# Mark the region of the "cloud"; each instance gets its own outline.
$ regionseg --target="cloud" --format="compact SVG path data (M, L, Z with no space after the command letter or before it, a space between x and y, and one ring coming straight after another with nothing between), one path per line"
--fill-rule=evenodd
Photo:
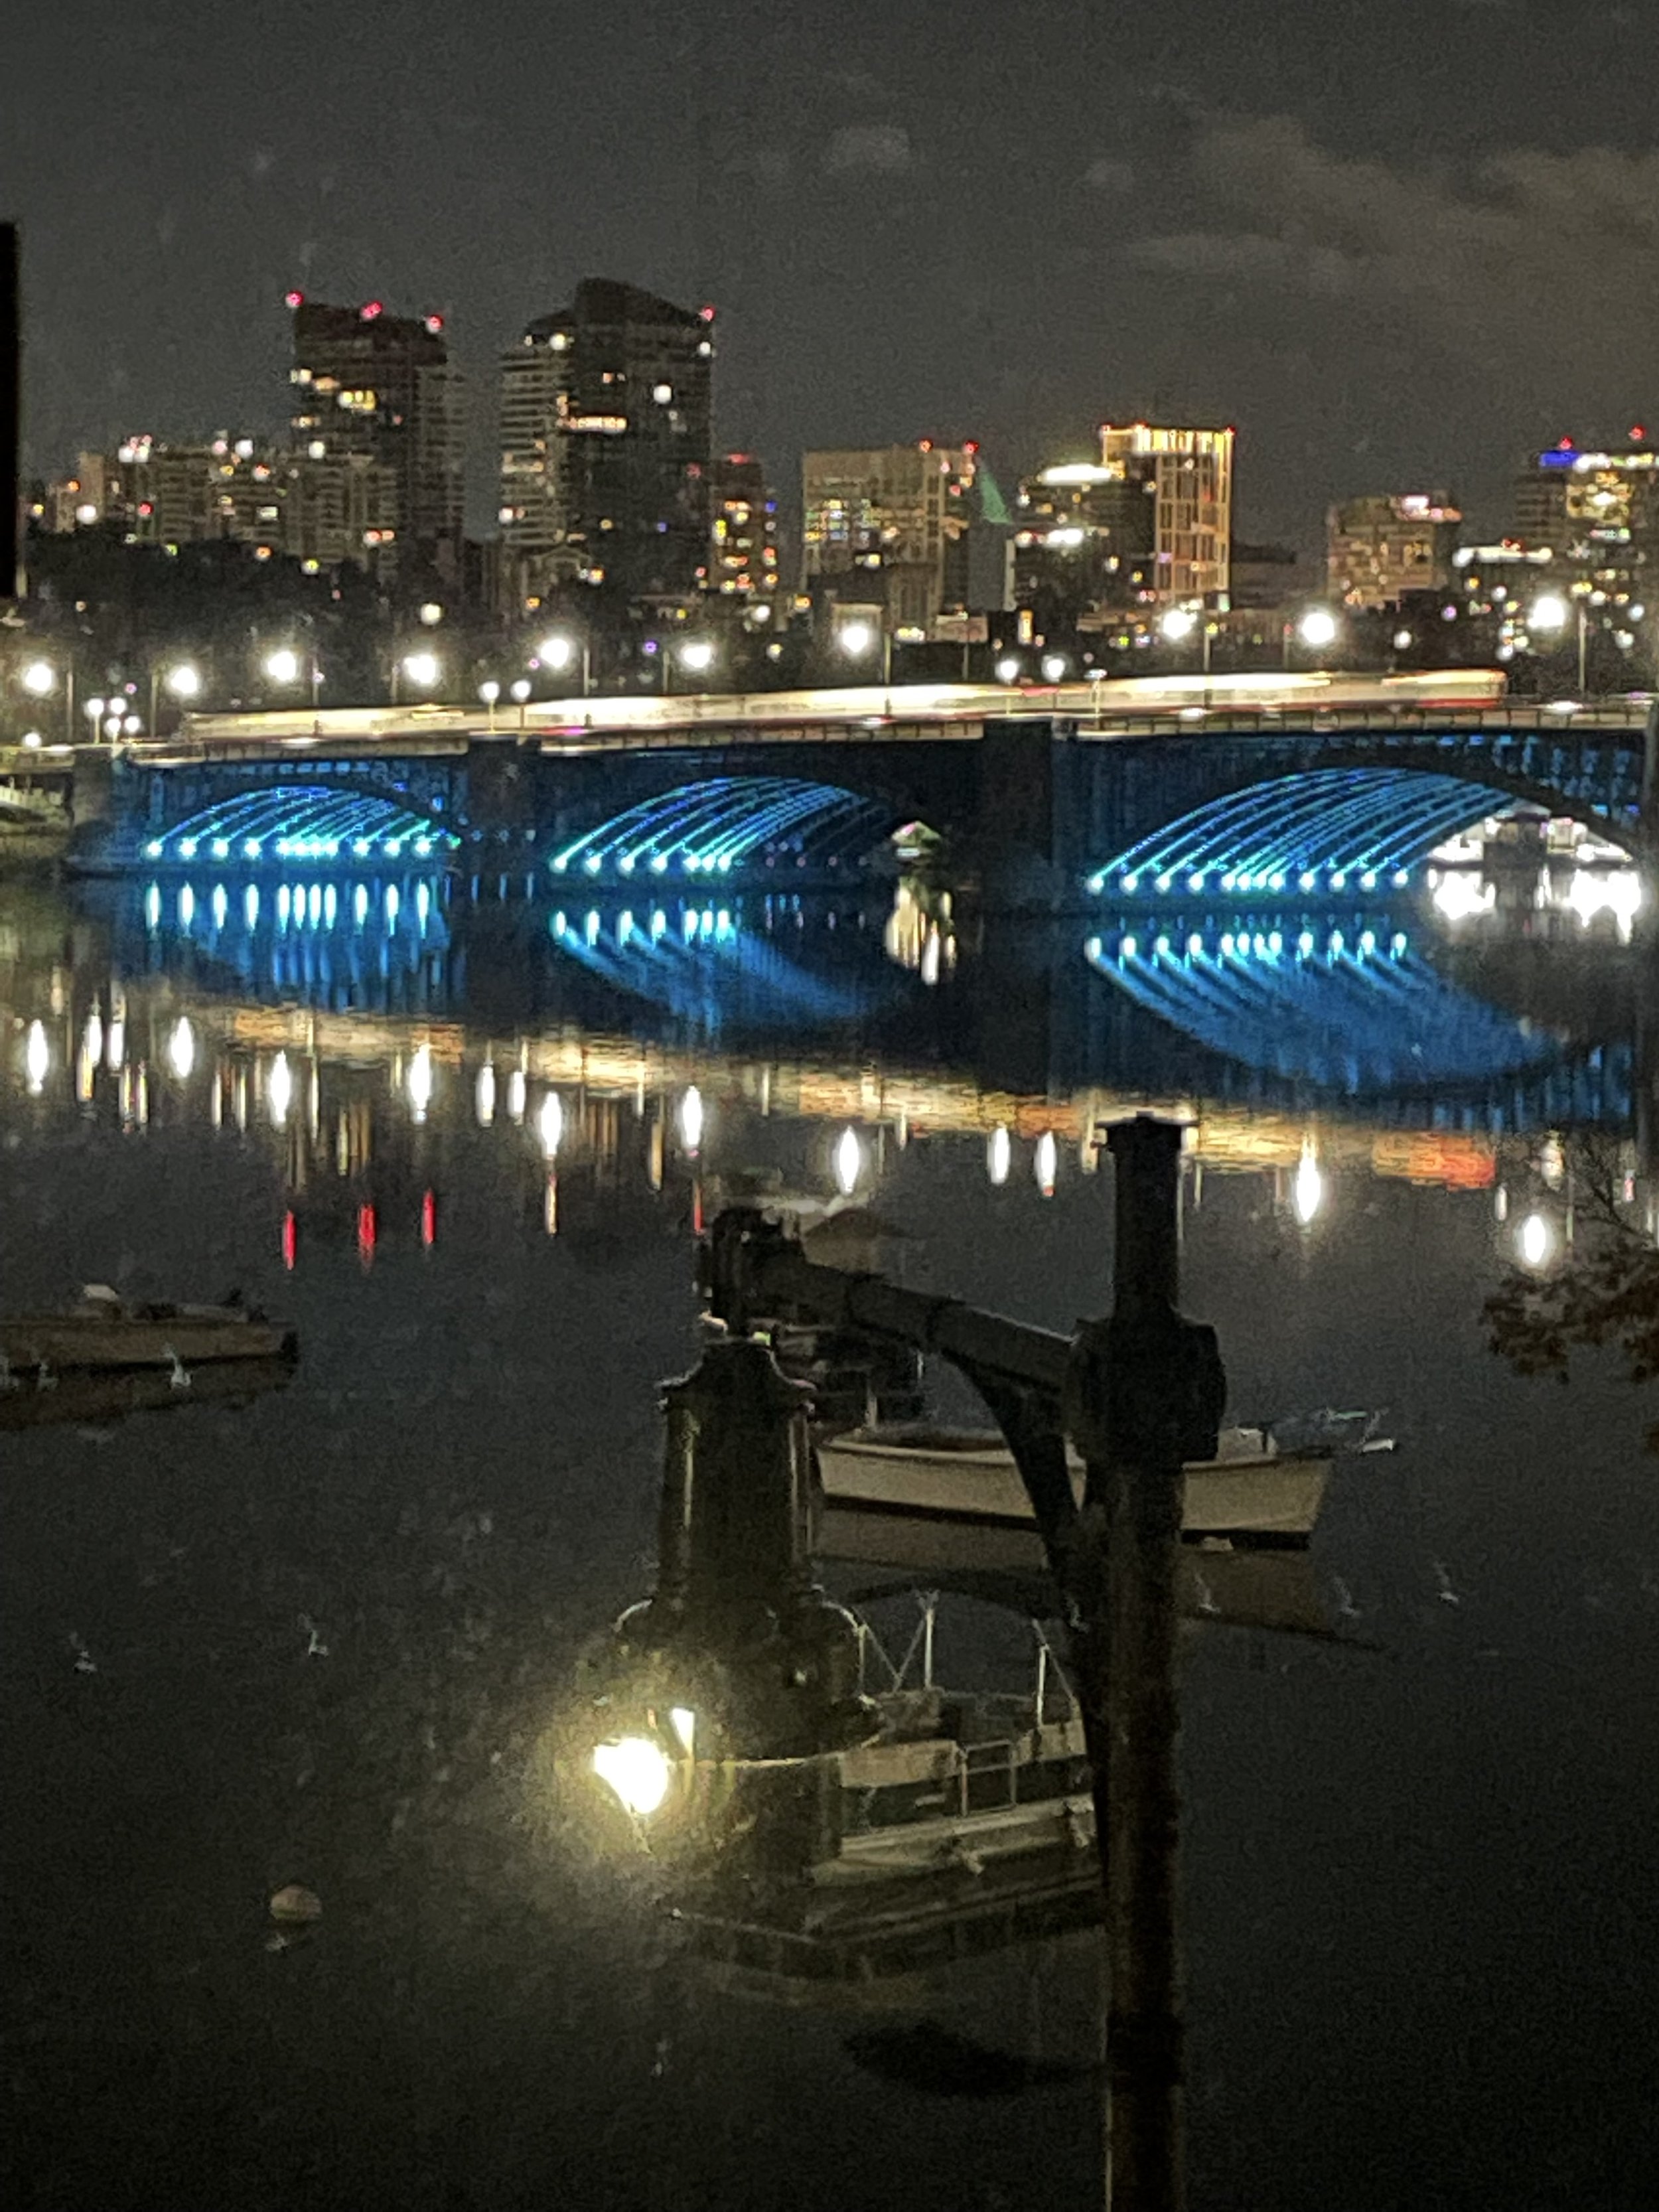
M1192 156L1201 219L1193 228L1131 240L1125 252L1141 268L1232 278L1265 295L1340 295L1349 307L1480 370L1494 390L1594 413L1628 398L1630 380L1659 349L1659 150L1632 154L1594 146L1562 154L1522 147L1459 167L1328 151L1292 117L1213 121L1196 136Z
M908 131L897 125L866 124L845 127L836 131L830 139L824 158L824 167L832 173L896 174L905 173L915 164Z
M1092 161L1084 173L1082 181L1085 187L1106 193L1117 194L1127 192L1134 183L1134 173L1130 165L1118 159L1103 156Z

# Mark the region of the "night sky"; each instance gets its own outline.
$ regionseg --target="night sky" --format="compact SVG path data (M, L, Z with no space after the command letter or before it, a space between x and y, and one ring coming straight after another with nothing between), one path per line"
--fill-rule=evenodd
M787 488L801 445L977 434L999 477L1088 451L1104 416L1232 420L1241 427L1241 532L1319 544L1324 503L1347 492L1451 483L1485 524L1503 520L1504 481L1529 442L1617 436L1659 406L1659 161L1646 9L1567 0L1304 0L1269 7L1179 0L1156 9L1106 0L847 0L830 9L499 0L488 10L453 0L271 0L257 9L171 0L121 11L100 0L9 9L0 90L0 211L23 224L29 316L27 453L41 472L134 428L170 437L279 424L287 404L285 289L445 313L473 380L474 523L488 524L495 356L529 317L559 304L582 275L610 275L719 308L718 435L762 454Z

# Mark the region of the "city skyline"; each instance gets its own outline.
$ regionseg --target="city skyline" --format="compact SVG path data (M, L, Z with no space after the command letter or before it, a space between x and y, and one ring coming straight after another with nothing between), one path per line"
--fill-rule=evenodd
M897 24L854 4L823 25L781 27L739 9L706 26L640 6L600 25L502 11L467 40L431 4L359 20L362 34L287 76L267 59L282 27L210 26L178 0L158 15L141 66L85 37L76 6L21 27L5 92L3 197L24 228L30 317L28 458L41 474L139 424L170 435L280 419L283 291L396 299L448 314L469 380L475 527L483 526L491 362L518 326L592 270L722 312L718 442L757 451L786 484L802 447L975 435L1009 477L1047 462L1108 416L1239 422L1242 506L1255 535L1314 544L1328 504L1380 485L1451 482L1477 518L1492 509L1519 452L1565 434L1613 440L1643 416L1659 163L1618 10L1574 23L1575 68L1562 70L1553 15L1540 5L1407 5L1364 23L1364 82L1349 67L1357 9L1291 10L1278 38L1237 52L1218 8L1195 3L1151 38L1132 16L1058 5L1028 10L1015 41L997 17L917 5ZM64 162L58 86L89 117L164 102L166 127L84 131L86 159Z

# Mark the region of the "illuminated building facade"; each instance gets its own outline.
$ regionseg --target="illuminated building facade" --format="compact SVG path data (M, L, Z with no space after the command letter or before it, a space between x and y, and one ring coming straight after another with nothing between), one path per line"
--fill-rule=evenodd
M714 309L686 309L627 284L592 278L579 283L569 306L532 321L501 362L501 433L499 516L506 599L535 603L561 583L580 582L634 602L690 595L709 581L709 475L711 460Z
M460 372L450 364L441 316L402 317L388 313L378 301L355 308L309 301L296 293L288 295L293 316L293 431L296 446L309 460L348 459L379 465L389 476L396 498L391 538L380 541L382 556L394 550L400 564L411 551L450 578L459 574L464 508L464 434Z
M769 601L778 586L777 502L768 484L761 463L748 453L731 453L714 459L709 475L710 542L708 588L720 594L757 603Z
M1453 560L1462 517L1448 493L1365 495L1332 507L1328 512L1327 587L1331 598L1352 607L1380 608L1398 605L1405 595L1415 592L1447 590L1453 581Z
M1069 463L1049 468L1019 485L1014 520L1014 594L1016 606L1030 614L1034 632L1046 636L1089 627L1091 616L1133 608L1155 592L1155 498L1150 484L1096 463Z
M1127 426L1101 425L1101 465L1149 493L1153 504L1152 556L1156 577L1152 597L1158 605L1202 605L1224 610L1230 595L1235 432L1231 428L1157 427L1142 422Z
M913 445L811 451L803 455L803 586L807 592L823 587L827 596L879 604L890 632L930 637L945 611L961 609L966 603L969 536L978 512L974 499L977 447L970 442L952 448L926 439Z
M1638 425L1619 450L1583 450L1570 440L1533 457L1515 482L1511 546L1534 557L1540 584L1582 605L1589 640L1589 660L1599 665L1601 682L1619 682L1621 657L1636 650L1638 630L1659 588L1659 451ZM1511 641L1520 646L1528 642L1522 607Z
M131 544L173 547L217 538L248 544L262 559L283 555L324 569L350 561L374 569L395 544L398 509L397 483L386 465L359 454L314 457L307 451L222 435L210 443L167 444L142 434L129 438L112 454L82 453L76 476L52 488L47 508L52 527L61 530L114 525Z

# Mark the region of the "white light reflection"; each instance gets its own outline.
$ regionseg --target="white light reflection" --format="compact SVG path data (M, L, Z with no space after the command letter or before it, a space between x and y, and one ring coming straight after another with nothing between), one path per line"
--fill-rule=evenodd
M423 1042L412 1055L406 1075L406 1086L415 1121L424 1121L433 1097L434 1080L430 1046Z
M1447 919L1454 921L1468 919L1489 910L1494 902L1492 887L1482 884L1471 876L1462 873L1447 872L1434 886L1431 896L1436 908Z
M1053 1197L1055 1188L1057 1168L1057 1143L1053 1131L1045 1131L1038 1139L1035 1151L1033 1164L1035 1176L1039 1190L1045 1198Z
M1012 1145L1010 1133L1006 1126L999 1125L991 1131L987 1142L987 1167L988 1178L993 1186L1000 1187L1006 1183L1011 1167Z
M492 1062L485 1061L478 1071L475 1090L475 1109L478 1126L487 1128L492 1125L495 1117L496 1089L495 1076Z
M695 1085L688 1087L681 1101L678 1114L679 1132L683 1147L688 1155L694 1156L700 1151L705 1124L704 1107L700 1091Z
M50 1067L50 1050L44 1024L38 1019L31 1024L27 1032L25 1050L25 1064L29 1096L40 1096Z
M286 1120L292 1097L292 1078L285 1052L279 1051L270 1068L266 1085L266 1098L270 1120L273 1127L282 1127Z
M526 1079L524 1069L519 1066L512 1071L508 1080L507 1109L510 1121L520 1125L524 1120L526 1109Z
M842 1195L850 1196L857 1187L863 1170L863 1151L856 1131L849 1125L843 1132L836 1145L834 1156L834 1170L836 1186Z
M1296 1220L1304 1227L1310 1225L1320 1211L1326 1196L1325 1179L1318 1165L1312 1139L1304 1140L1300 1158L1292 1180L1291 1201Z
M169 1061L175 1075L182 1081L187 1080L193 1071L196 1055L195 1042L192 1027L188 1018L181 1016L175 1024L170 1036L167 1049Z
M544 1097L538 1116L538 1132L545 1158L550 1162L556 1157L564 1131L564 1111L559 1093L550 1090Z
M1554 1233L1549 1222L1540 1214L1534 1212L1523 1218L1517 1234L1517 1249L1522 1262L1529 1268L1539 1269L1546 1265L1553 1254L1555 1241Z

